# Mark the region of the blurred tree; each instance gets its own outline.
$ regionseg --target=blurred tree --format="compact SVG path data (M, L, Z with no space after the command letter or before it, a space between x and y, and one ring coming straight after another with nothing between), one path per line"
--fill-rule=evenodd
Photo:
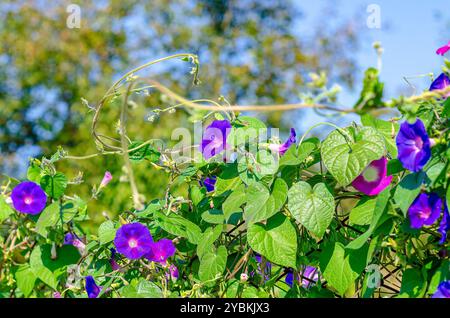
M73 156L97 152L90 133L91 111L80 101L83 97L94 106L114 80L126 71L146 61L178 52L198 53L202 65L200 71L201 86L193 88L186 65L174 62L150 71L152 75L179 93L191 97L217 98L221 94L234 103L281 103L295 101L308 73L312 71L325 70L331 78L339 79L351 87L356 66L352 54L359 44L354 28L348 23L331 28L321 23L313 35L306 38L296 32L296 25L302 16L300 9L293 1L252 0L246 1L206 0L188 1L184 0L120 1L87 1L81 4L81 27L71 29L66 26L67 6L73 1L15 1L5 0L0 5L0 123L0 172L4 172L11 160L24 163L26 155L52 154L60 144ZM119 182L123 164L120 157L109 156L81 161L63 161L69 177L74 177L78 170L85 172L86 195L90 190L89 185L98 183L105 169L112 171L117 190L100 198L99 210L105 205L117 210L126 208L124 201L129 198L128 185ZM145 120L152 107L162 103L158 95L136 99L138 107L130 109L129 135L138 140L153 138L169 138L171 129L177 126L187 126L187 116L181 112L165 116L173 116L173 120L163 117L158 122L150 123ZM163 192L168 181L148 165L147 169L136 169L139 188L141 192L150 198ZM99 128L114 133L120 108L113 103L103 110ZM282 118L282 112L272 114L268 119L271 125L279 125ZM22 171L7 171L17 175Z

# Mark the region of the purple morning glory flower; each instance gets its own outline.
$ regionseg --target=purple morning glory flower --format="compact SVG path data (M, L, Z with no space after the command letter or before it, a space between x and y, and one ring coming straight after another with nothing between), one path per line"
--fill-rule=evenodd
M410 222L412 228L418 229L426 225L428 226L431 225L438 219L442 209L442 201L439 196L433 193L429 194L425 193L420 193L409 208L408 211Z
M67 233L64 238L64 245L72 245L76 247L80 252L82 254L84 254L85 249L86 245L74 234L70 233Z
M114 240L114 244L118 252L122 254L129 259L138 259L150 252L153 241L152 237L148 228L144 225L138 222L132 223L123 225L117 230L116 235Z
M398 151L398 157L404 168L414 172L420 171L425 165L431 157L431 153L430 140L424 126L423 122L418 118L414 124L410 124L407 122L402 123L398 134L396 140Z
M19 184L12 190L11 197L13 204L14 208L21 213L25 213L34 215L38 214L43 211L46 205L47 200L47 196L41 187L37 184L33 182L27 181Z
M214 176L205 178L201 181L201 185L206 187L204 188L206 188L208 192L210 192L214 191L215 187L215 182L216 184L217 178Z
M151 248L150 250L145 256L148 260L160 263L160 264L164 265L169 257L174 255L176 251L176 249L171 239L162 239L157 242L151 244Z
M441 240L440 238L439 244L444 244L447 238L447 233L450 229L450 217L447 205L444 202L444 207L443 216L439 225L438 231L441 235Z
M284 155L291 145L296 143L296 132L294 128L291 128L290 131L290 135L286 142L282 144L271 144L269 145L269 149L273 152L278 152L280 156Z
M174 281L178 279L179 275L179 273L178 269L175 265L171 264L169 267L169 271L170 272L166 273L166 278L171 279Z
M449 86L450 84L450 79L445 73L441 73L431 85L429 90L431 91L436 90L440 90L445 88ZM450 97L450 92L444 95L446 97Z
M207 160L212 157L224 150L227 146L226 141L228 135L231 130L231 125L229 121L225 120L214 120L206 129L203 135L201 143L200 149L205 159Z
M316 282L317 282L319 278L318 269L312 266L306 266L303 272L304 273L298 273L298 276L297 281L301 282L302 287L307 288L308 288ZM286 276L285 281L291 288L293 285L293 278L294 280L293 272L291 269Z
M440 283L436 291L432 296L432 298L450 298L450 281L445 281Z
M101 291L101 287L98 286L95 282L94 278L91 276L87 276L85 279L85 287L87 294L89 298L97 298Z
M258 262L257 271L259 275L264 276L264 280L266 281L270 279L270 275L272 266L272 264L266 260L264 270L262 267L262 259L261 255L257 254L254 257L257 262ZM255 273L251 273L253 277L253 275Z
M352 186L359 191L367 195L372 196L376 195L383 191L391 183L393 176L387 176L387 160L384 156L380 159L371 162L356 179L352 182Z
M111 267L114 271L119 270L120 270L121 267L118 265L115 259L116 253L117 253L116 249L112 248L110 248L111 256L109 262L111 266Z

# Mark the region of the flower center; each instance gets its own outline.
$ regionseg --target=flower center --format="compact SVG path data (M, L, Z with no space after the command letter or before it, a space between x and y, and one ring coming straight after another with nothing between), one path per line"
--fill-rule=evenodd
M416 151L420 151L423 147L423 141L420 137L416 137L415 142Z
M136 239L130 239L128 243L128 244L130 248L134 248L137 247L138 243Z
M31 197L25 197L24 202L24 203L28 205L32 203L33 202L33 198Z
M419 211L418 215L420 219L426 220L427 219L428 219L431 213L431 210L429 209L426 209Z
M363 175L364 180L368 182L372 182L376 181L379 177L379 174L377 169L373 167L369 166L364 170Z

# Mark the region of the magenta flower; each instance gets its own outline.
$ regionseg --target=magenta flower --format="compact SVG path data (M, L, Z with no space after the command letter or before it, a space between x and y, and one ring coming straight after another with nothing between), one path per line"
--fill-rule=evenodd
M203 179L200 183L200 184L206 188L208 192L210 192L214 191L215 187L215 186L217 179L215 176L211 176L213 177L208 177Z
M443 56L446 53L450 50L450 42L447 43L447 44L437 49L436 54Z
M168 273L166 273L166 278L170 279L174 281L176 281L177 280L179 276L179 272L177 267L174 265L172 264L169 266Z
M282 144L269 144L269 148L273 153L278 152L280 156L284 155L291 145L296 143L296 132L294 128L291 128L290 131L290 135L286 142Z
M38 214L43 211L46 205L47 200L47 196L40 186L33 182L27 181L19 184L12 190L11 197L14 207L18 212L34 215Z
M112 179L113 178L112 175L109 171L106 171L100 185L100 188L106 187L107 185Z
M95 282L94 278L91 276L87 276L85 279L85 287L87 294L89 298L97 298L101 291L101 287L98 286Z
M114 244L118 252L122 254L129 259L138 259L142 257L146 254L150 252L153 241L152 237L148 228L144 225L138 222L132 223L123 225L117 230L116 235L114 240Z
M440 90L445 88L449 86L450 84L450 78L444 73L442 73L435 79L431 85L429 90L431 91L436 90ZM450 97L450 92L449 92L444 95L446 98L449 97Z
M85 254L84 253L86 246L76 235L71 233L67 233L64 238L64 245L72 245L76 247L80 252L81 254Z
M438 219L442 209L442 201L437 194L432 193L430 194L425 193L421 193L414 201L408 210L410 222L412 228L418 229L426 225L428 226L431 225Z
M383 191L391 183L393 176L387 176L387 160L384 156L380 159L371 162L356 179L352 182L352 186L359 191L367 195L372 196L376 195Z
M298 276L296 280L301 283L302 287L307 288L308 288L316 282L318 281L319 277L318 269L312 266L306 266L303 271L303 273L298 272ZM294 279L293 272L291 269L286 276L285 281L291 288L293 285Z
M118 270L122 269L121 268L117 263L115 259L117 251L113 248L110 248L111 256L109 262L111 266L111 267L114 271Z
M447 239L447 233L450 229L450 217L447 205L448 204L444 203L444 208L443 215L441 221L439 225L438 231L441 235L441 240L440 238L439 244L444 244Z
M450 298L450 281L444 281L439 284L437 289L435 293L432 296L432 298Z
M398 158L404 168L414 172L420 171L425 165L431 157L431 150L430 141L423 122L418 118L414 124L410 124L407 122L402 123L396 139L396 143L398 150Z
M171 239L162 239L157 242L151 244L151 248L150 250L145 256L148 260L160 263L160 264L165 265L167 260L169 257L174 255L176 251L176 249Z
M56 292L53 293L53 298L62 298L61 294L60 293L56 291Z
M203 135L202 141L200 147L201 152L206 160L218 154L222 151L228 147L226 143L227 137L231 130L231 125L229 121L225 120L214 120L206 129Z

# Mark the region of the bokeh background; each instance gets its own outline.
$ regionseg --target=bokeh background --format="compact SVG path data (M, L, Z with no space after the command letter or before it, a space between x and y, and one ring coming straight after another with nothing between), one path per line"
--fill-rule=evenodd
M431 78L414 76L439 72L443 59L434 54L436 48L450 41L450 19L446 12L449 7L448 0L422 1L418 0L338 1L317 0L311 1L234 0L68 1L5 1L0 2L0 173L20 179L24 178L29 157L50 156L60 145L72 155L86 155L97 151L89 130L93 114L81 101L82 97L94 106L114 81L127 71L150 60L181 52L191 52L199 55L201 85L193 88L188 66L178 61L171 61L145 72L178 93L191 98L203 97L213 99L223 94L232 104L264 104L297 102L305 87L310 72L326 72L330 84L337 83L344 89L335 105L349 108L356 104L365 68L376 66L377 56L372 46L374 41L380 41L384 48L381 78L385 83L385 98L402 94L409 95L428 88ZM80 161L61 161L57 167L73 179L81 170L84 174L84 184L69 187L68 191L89 199L92 185L99 183L105 170L111 171L114 177L111 188L89 207L94 221L105 211L112 214L130 207L128 184L120 181L123 164L120 157L106 156ZM159 94L138 99L138 105L132 112L128 133L136 140L159 138L169 141L173 127L191 127L189 118L196 115L184 110L149 122L148 117L154 107L164 104ZM278 112L261 115L271 127L279 127L284 131L293 126L300 133L322 118L312 111L300 110L286 113ZM162 195L167 183L166 175L143 161L135 169L139 190L148 200ZM100 128L114 132L119 110L113 106L103 110ZM73 3L81 8L80 28L67 28L67 7ZM375 3L381 10L381 28L369 28L367 6ZM358 118L352 115L327 120L349 123ZM403 77L410 77L408 85ZM326 134L326 129L315 134Z

